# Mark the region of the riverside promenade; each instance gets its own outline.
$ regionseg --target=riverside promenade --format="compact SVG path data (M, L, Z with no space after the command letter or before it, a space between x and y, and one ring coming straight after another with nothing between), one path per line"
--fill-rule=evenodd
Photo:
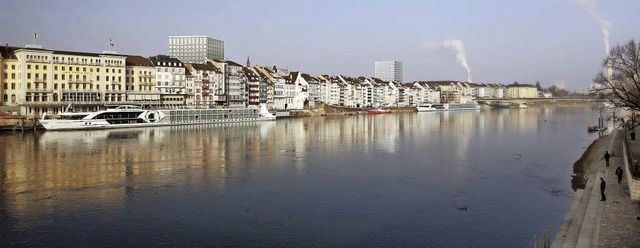
M551 247L557 248L566 247L640 247L640 178L631 176L632 167L631 162L634 158L640 160L640 139L633 143L629 137L629 131L620 127L615 129L609 134L597 140L585 153L582 158L587 182L585 188L577 190L554 239ZM606 181L606 201L600 201L600 176ZM619 165L624 171L623 180L619 185L614 171ZM605 166L604 154L606 150L615 155L611 158L609 167ZM640 132L640 128L636 128L636 133Z

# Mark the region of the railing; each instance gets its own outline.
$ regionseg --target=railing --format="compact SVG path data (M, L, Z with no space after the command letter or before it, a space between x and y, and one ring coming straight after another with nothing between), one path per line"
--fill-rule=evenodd
M34 80L33 78L34 83L42 83L46 81L42 78L35 78Z
M102 91L93 89L63 89L65 90L60 90L61 93L102 93Z
M107 93L124 93L124 90L116 89L108 89L104 91Z
M127 91L124 93L129 94L147 95L154 95L161 94L161 92L159 91Z
M68 83L84 84L88 84L93 83L94 80L79 79L73 80L74 79L70 79L69 78Z
M37 88L31 88L26 90L28 91L26 92L37 93L53 93L53 90Z
M38 59L26 59L26 62L42 63L48 63L52 62L50 60Z

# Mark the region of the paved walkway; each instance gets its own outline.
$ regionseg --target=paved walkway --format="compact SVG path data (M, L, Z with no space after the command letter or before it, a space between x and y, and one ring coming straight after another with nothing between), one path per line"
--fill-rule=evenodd
M631 200L626 175L624 176L621 184L617 184L617 177L614 170L619 166L624 169L624 160L623 156L617 156L623 154L622 150L623 140L630 138L621 129L612 140L614 149L616 156L611 161L611 167L605 167L601 165L599 167L605 171L605 180L607 183L606 193L607 199L602 210L600 226L597 245L599 247L640 247L640 215L640 202ZM640 158L640 143L637 139L634 144L628 140L629 149L632 158ZM640 133L640 129L636 128L636 133Z
M606 141L592 151L595 157L590 165L586 165L585 172L589 178L584 189L579 189L574 196L574 198L554 239L552 247L640 247L640 219L640 202L631 200L626 177L623 177L622 183L618 184L615 170L619 165L623 169L625 157L623 151L624 139L626 139L624 130L616 129L607 137L603 137ZM628 142L631 156L635 158L640 158L640 141L633 143ZM600 177L604 178L607 184L605 192L607 201L600 201ZM615 154L610 160L610 166L606 168L603 156L605 151ZM640 134L640 127L636 132Z

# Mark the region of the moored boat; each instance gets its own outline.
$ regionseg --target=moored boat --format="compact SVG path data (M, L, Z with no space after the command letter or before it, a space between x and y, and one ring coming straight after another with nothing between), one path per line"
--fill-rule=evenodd
M137 106L125 105L94 112L70 113L61 113L55 118L49 118L45 116L39 121L46 130L71 130L94 129L128 128L137 127L162 126L205 124L236 122L267 121L275 120L275 116L268 112L265 106L258 108L232 108L210 109L178 109L164 110L144 109Z
M472 110L480 110L480 106L476 103L467 103L463 104L459 103L453 103L449 104L431 104L421 105L416 108L420 112L446 111Z
M370 112L368 113L372 115L379 114L388 114L392 113L392 111L388 109L378 108L374 108L376 109L372 109L367 112Z

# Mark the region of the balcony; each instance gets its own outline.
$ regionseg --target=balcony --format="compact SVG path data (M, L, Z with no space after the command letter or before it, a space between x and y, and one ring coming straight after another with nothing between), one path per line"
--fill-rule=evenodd
M93 80L81 79L70 79L69 78L68 83L73 84L89 84L93 83Z
M158 95L162 93L159 91L126 91L125 93L128 95Z
M119 84L122 82L120 81L111 81L110 84Z
M102 91L93 89L64 89L59 91L63 94L66 93L102 93Z
M48 63L52 62L50 60L38 59L26 59L26 62L39 63Z
M116 89L110 89L103 91L106 93L122 93L126 92L124 90Z
M34 81L32 82L37 83L44 83L46 80L42 78L36 78L32 80Z
M37 88L29 88L31 89L27 89L27 93L53 93L53 90Z

